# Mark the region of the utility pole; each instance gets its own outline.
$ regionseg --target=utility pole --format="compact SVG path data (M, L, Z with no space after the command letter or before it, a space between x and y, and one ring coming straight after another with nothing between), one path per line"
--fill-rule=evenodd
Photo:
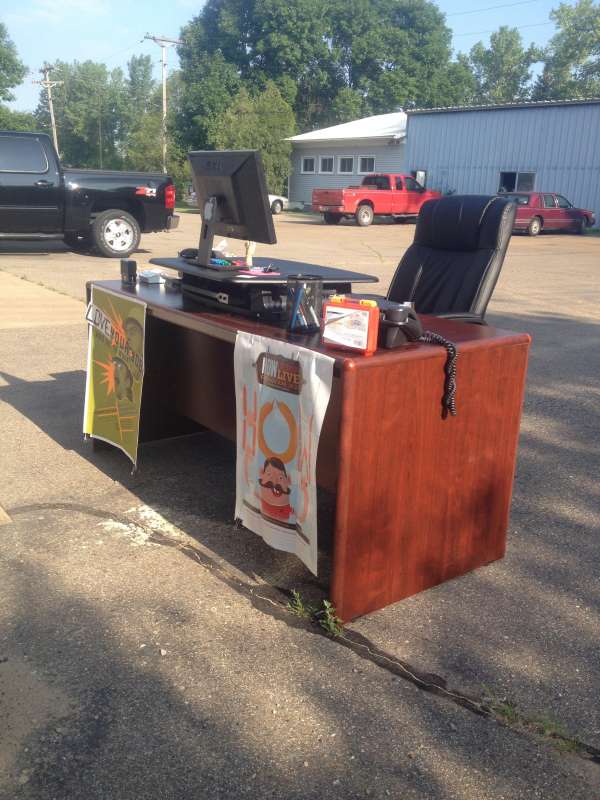
M162 86L162 159L163 173L167 172L166 162L167 146L167 89L166 85L167 71L167 49L171 46L183 43L179 40L173 39L162 36L154 36L146 33L143 40L151 40L161 47Z
M64 81L53 81L49 79L50 66L46 63L39 71L44 77L44 79L39 81L31 81L35 84L38 84L42 86L46 89L47 93L54 145L58 154L58 145L56 125L53 106L52 95L52 87L64 84Z

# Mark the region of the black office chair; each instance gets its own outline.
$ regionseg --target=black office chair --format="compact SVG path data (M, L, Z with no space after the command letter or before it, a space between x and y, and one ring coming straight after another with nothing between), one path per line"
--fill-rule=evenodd
M486 309L499 276L511 235L516 211L516 204L503 197L472 195L452 195L424 203L419 214L413 243L406 252L399 264L389 289L387 299L397 302L412 301L418 313L483 324Z

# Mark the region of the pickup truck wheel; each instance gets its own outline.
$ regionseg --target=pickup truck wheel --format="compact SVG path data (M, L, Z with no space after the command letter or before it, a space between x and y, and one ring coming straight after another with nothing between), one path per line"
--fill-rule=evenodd
M338 224L341 221L342 215L330 212L325 212L323 215L324 222L327 224L332 225Z
M541 232L542 228L542 220L536 216L530 222L528 226L527 231L529 236L537 236Z
M359 206L355 213L355 217L358 225L362 227L370 226L373 221L374 213L371 205L364 204Z
M141 236L140 228L136 220L128 213L121 210L111 209L97 215L92 226L92 236L95 248L104 256L115 258L128 256L138 247Z
M271 210L272 214L276 215L280 214L283 210L283 204L281 200L274 200L272 204L271 205Z

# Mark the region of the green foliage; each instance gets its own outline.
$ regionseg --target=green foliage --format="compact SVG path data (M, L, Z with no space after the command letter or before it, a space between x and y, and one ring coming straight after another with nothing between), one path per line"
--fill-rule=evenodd
M339 636L343 631L343 622L337 617L335 608L329 600L323 599L321 608L317 608L305 603L300 593L295 588L292 592L292 599L288 602L287 607L293 614L301 618L317 622L330 636L335 637Z
M293 614L301 618L311 620L316 612L314 607L305 603L300 593L295 588L292 592L292 599L288 602L287 607Z
M333 101L330 112L326 121L330 125L340 124L361 118L366 115L365 110L365 99L362 93L358 90L347 87L342 87L338 92Z
M239 84L231 96L243 85L251 94L272 81L294 111L298 127L303 130L356 118L364 115L389 112L401 106L441 104L464 102L472 90L465 61L451 61L451 32L435 3L424 0L209 0L203 10L183 29L180 53L182 72L187 88L184 115L191 129L205 127L203 142L210 141L224 104L218 94L233 89L231 77L234 73ZM234 70L224 81L226 65ZM202 109L191 124L194 109ZM202 80L202 91L195 89Z
M26 112L14 111L5 106L0 105L0 130L23 131L35 131L38 127L34 115Z
M216 149L257 149L261 152L269 191L276 194L283 193L289 169L289 158L291 151L291 144L284 139L294 134L295 122L292 108L283 98L275 83L268 81L263 91L253 97L244 87L240 90L229 107L219 119L219 123L211 142Z
M52 67L51 74L52 80L63 81L63 85L56 87L52 94L61 155L65 163L80 167L120 168L122 162L120 144L126 136L130 118L126 81L121 68L109 72L106 65L90 61L67 63L58 61ZM46 89L42 91L35 115L39 126L50 132L50 119Z
M0 21L0 101L9 101L14 99L14 95L9 91L13 88L21 83L26 73L26 68L18 57L14 44L9 37L6 26Z
M214 132L218 129L220 116L225 112L240 89L242 84L236 67L226 61L219 52L211 56L187 46L181 49L181 65L182 85L176 115L177 134L179 142L190 149L212 148L214 139ZM183 31L187 41L191 41L191 33Z
M598 97L600 93L600 4L590 0L579 0L574 6L561 3L559 7L551 12L550 17L557 25L558 31L551 39L545 55L545 66L536 83L533 94L534 99L539 100Z
M499 103L516 101L528 98L531 90L530 84L532 75L531 66L542 58L541 50L533 45L525 49L518 29L501 26L497 31L491 34L489 47L485 47L481 42L474 45L470 52L469 58L476 84L473 100L478 103Z
M320 626L330 635L333 637L339 636L343 631L343 622L337 617L335 608L329 600L323 600L323 608L317 612L316 616Z

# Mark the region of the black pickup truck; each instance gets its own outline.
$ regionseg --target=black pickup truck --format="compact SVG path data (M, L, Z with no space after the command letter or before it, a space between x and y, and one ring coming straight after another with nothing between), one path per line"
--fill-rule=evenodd
M43 134L0 131L0 239L62 239L73 249L93 249L107 257L125 257L139 246L141 233L174 229L180 218L173 213L175 202L175 188L170 177L161 173L144 173L62 168L57 154L49 137Z

